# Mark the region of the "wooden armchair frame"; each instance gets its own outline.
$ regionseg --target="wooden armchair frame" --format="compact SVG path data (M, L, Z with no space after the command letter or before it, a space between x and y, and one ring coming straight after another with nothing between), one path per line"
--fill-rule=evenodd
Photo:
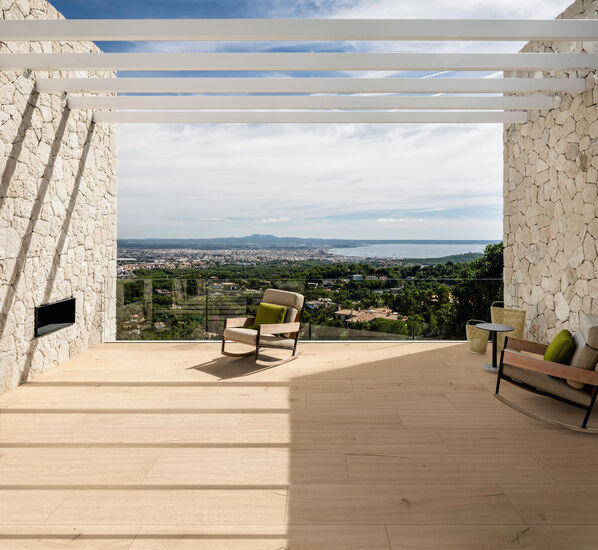
M248 357L254 355L256 363L262 366L277 366L292 361L298 357L297 347L298 337L301 326L301 320L303 309L301 309L294 322L275 324L267 324L258 326L255 349L247 352L239 353L233 353L225 350L225 344L227 340L224 336L224 331L228 328L251 328L256 318L251 317L235 318L225 319L224 323L221 354L232 357ZM292 348L292 353L290 357L277 361L261 361L259 358L260 349L266 348L275 349L287 349L272 343L261 341L261 335L283 335L289 334L288 339L294 339L294 344ZM238 342L246 345L250 345L243 342Z
M520 352L527 352L537 354L543 354L549 346L513 337L507 337L505 347L501 353L501 358L497 378L495 397L508 406L534 419L553 425L577 431L592 433L598 433L598 429L587 427L588 422L598 395L598 372L547 361L543 359L526 355ZM505 380L531 392L546 396L586 411L581 426L574 425L547 418L522 408L499 394L501 380ZM515 379L505 374L503 370L505 364L511 366L551 376L556 378L571 380L585 384L591 387L589 406L583 405L533 386L524 382Z

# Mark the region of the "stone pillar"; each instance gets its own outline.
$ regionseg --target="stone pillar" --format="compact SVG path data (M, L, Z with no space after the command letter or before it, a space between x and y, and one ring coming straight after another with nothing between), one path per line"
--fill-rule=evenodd
M66 98L58 94L42 94L35 91L35 80L39 77L74 76L68 72L34 72L0 72L0 391L10 388L98 343L114 334L116 258L116 160L114 125L91 123L92 111L71 111L66 106ZM77 298L75 325L39 338L34 338L34 308L42 304L72 297ZM44 0L1 0L0 19L61 19L62 15ZM0 42L0 53L98 52L98 48L91 42ZM79 75L111 77L115 74L102 72Z
M598 98L597 71L587 72L505 73L505 77L524 76L581 77L586 79L587 89L584 93L555 95L556 106L552 110L532 111L529 123L504 125L504 269L506 305L524 308L527 313L527 333L530 338L545 342L561 329L577 330L581 313L598 313ZM598 53L598 42L530 42L523 48L522 52L577 52ZM598 18L598 0L576 0L559 18Z

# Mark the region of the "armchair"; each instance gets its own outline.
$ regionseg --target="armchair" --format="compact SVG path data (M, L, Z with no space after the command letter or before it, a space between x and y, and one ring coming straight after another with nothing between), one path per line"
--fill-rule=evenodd
M237 357L243 357L255 355L255 362L263 366L275 366L297 359L297 342L301 325L300 321L304 302L304 296L297 293L273 289L267 289L264 293L262 301L273 304L285 306L287 309L284 322L279 324L262 324L256 329L252 328L255 318L247 317L225 319L224 326L221 353L226 356ZM289 349L292 353L289 358L274 362L270 361L266 362L260 361L259 354L261 348ZM251 346L252 350L240 353L233 353L225 350L226 342L235 342Z
M598 433L598 428L588 428L587 425L598 395L598 316L587 315L582 320L582 327L574 336L577 346L572 362L573 366L547 361L537 355L544 354L548 346L514 337L507 337L501 356L497 379L495 397L508 406L532 418L552 425L589 433ZM527 390L562 402L581 409L585 412L581 425L577 426L541 416L513 403L498 393L503 380Z

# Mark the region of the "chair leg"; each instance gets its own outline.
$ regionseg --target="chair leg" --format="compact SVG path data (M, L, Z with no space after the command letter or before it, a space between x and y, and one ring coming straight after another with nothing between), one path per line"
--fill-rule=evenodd
M497 396L499 393L500 385L504 364L503 365L504 357L504 348L501 352L500 361L497 374L497 379L495 393ZM508 336L505 340L505 345L506 347L508 340Z
M297 348L297 337L295 340L294 347L293 345L291 356L285 359L271 362L260 360L259 356L260 352L260 332L258 327L258 331L255 348L250 351L243 353L233 353L225 351L225 338L223 337L221 350L221 354L232 357L245 357L254 356L255 363L266 368L278 366L291 361L298 357Z
M294 347L291 354L288 358L275 361L269 361L259 360L259 346L255 351L256 359L256 363L261 366L268 367L273 367L281 365L297 359L299 354L296 351L296 347Z
M226 351L225 350L225 339L223 338L221 350L221 354L226 356L233 357L247 357L255 354L256 353L252 350L248 352L238 353L234 353Z
M585 429L589 420L591 414L596 401L596 400L598 393L598 386L596 387L595 387L593 392L591 401L588 407L581 427Z
M495 394L498 395L499 393L501 378L501 373L499 368L499 371L497 375L497 379L496 383Z

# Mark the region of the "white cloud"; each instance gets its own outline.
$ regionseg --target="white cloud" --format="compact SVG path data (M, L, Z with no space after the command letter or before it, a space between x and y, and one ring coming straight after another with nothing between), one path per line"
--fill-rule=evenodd
M381 224L385 224L408 223L418 223L426 221L424 218L401 218L395 219L397 218L378 218L376 221Z
M263 218L262 217L261 222L265 224L274 224L290 222L291 218L287 216L281 216L283 217L273 218Z
M331 17L362 18L433 18L442 19L477 18L481 19L512 18L553 19L572 2L568 0L500 0L492 3L487 0L462 0L458 2L450 0L334 0L330 2L320 3L321 7L328 6L327 15Z
M446 218L451 218L450 209L495 208L499 226L502 201L502 127L495 125L230 125L121 125L119 129L119 229L121 236L194 236L221 235L222 223L212 223L207 218L227 218L227 231L234 235L259 232L268 218L278 221L277 230L287 235L355 237L372 230L371 221L380 218L422 218L423 211L436 212L434 221L414 225L414 232L437 231L436 237L470 238L466 226L454 226L450 235L438 227L439 211L447 211ZM500 233L486 218L480 221L481 231L493 231L489 238L499 237ZM385 224L374 224L380 232ZM321 219L332 220L327 224L320 223Z

